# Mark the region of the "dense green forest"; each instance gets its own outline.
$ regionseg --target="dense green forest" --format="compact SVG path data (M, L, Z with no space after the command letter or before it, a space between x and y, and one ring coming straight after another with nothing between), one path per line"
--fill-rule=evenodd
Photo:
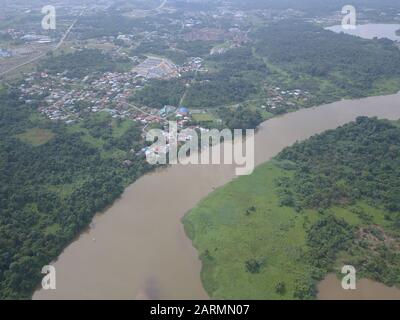
M391 40L384 39L376 40L367 40L344 34L338 34L304 22L296 21L284 21L261 28L252 34L257 54L265 58L267 62L279 68L273 75L274 81L278 84L283 83L289 88L299 87L304 90L308 90L318 97L317 103L334 101L346 97L355 98L384 93L397 92L400 84L400 52Z
M86 119L82 124L70 126L48 121L34 111L35 107L18 103L18 93L1 91L0 96L0 250L0 299L29 298L42 277L40 269L59 255L66 244L74 239L84 227L88 225L94 214L112 203L123 191L126 185L133 181L151 168L144 159L129 151L133 148L141 147L140 128L130 122L112 120L108 114L100 114L95 117ZM128 167L122 164L125 159L132 160L132 165Z
M183 219L185 230L199 252L202 263L202 281L211 298L224 299L315 299L317 292L316 284L330 272L340 272L343 265L352 265L356 268L358 279L365 277L381 282L389 286L400 286L400 209L399 204L400 160L400 128L397 123L371 118L362 117L338 129L328 131L285 149L273 160L258 167L251 176L242 177L219 189L205 199Z
M65 73L66 76L70 78L83 78L94 73L99 72L98 73L115 71L118 65L107 55L96 49L84 49L82 50L50 57L42 62L38 69L49 72L50 74Z
M152 80L149 85L138 91L130 98L130 100L141 105L143 105L161 109L166 105L178 106L182 97L186 90L184 83L185 82L180 79L176 80Z
M97 14L84 18L76 28L76 32L80 34L79 37L84 40L98 37L107 36L116 36L119 34L128 34L132 32L134 28L139 28L144 30L146 28L150 31L155 30L151 23L147 23L145 19L132 19L121 15L121 14L110 12L107 14Z
M260 123L264 120L262 116L258 110L250 110L241 106L233 110L226 108L222 108L218 110L218 114L223 122L225 126L232 130L236 129L240 129L244 130L249 129L254 129L258 127Z
M365 118L359 118L356 123L312 138L307 142L297 144L285 150L280 154L279 159L291 161L300 167L293 179L285 183L290 186L284 200L299 209L306 208L324 209L334 205L344 205L351 204L359 200L365 200L376 206L381 206L391 213L388 218L392 219L400 227L400 167L400 133L399 128L388 122Z
M400 253L397 246L400 234L400 129L388 121L359 117L356 122L314 137L303 143L298 143L282 152L278 158L295 169L292 178L284 178L278 182L281 205L290 206L301 212L303 208L315 209L323 215L329 216L312 226L308 235L308 240L311 247L315 247L310 258L313 265L327 271L332 265L338 251L347 248L351 254L348 259L369 277L391 285L395 284L400 285ZM375 243L367 238L357 238L356 230L352 229L346 222L333 221L329 214L329 208L337 206L345 207L357 205L360 201L383 211L386 230L373 224L372 218L367 211L357 208L352 210L366 223L365 233L370 233L377 239ZM373 247L376 254L359 253ZM393 232L393 247L386 245ZM347 241L352 239L353 243Z
M197 77L197 81L191 86L185 100L185 104L194 108L205 108L216 107L243 102L259 94L261 90L263 82L268 73L268 69L262 59L256 58L253 54L251 48L246 47L229 50L226 54L209 56L208 61L214 68L211 73L201 74Z
M174 25L170 23L170 19L174 17L174 14L162 14L155 16L139 17L133 18L123 14L121 14L121 9L117 8L114 12L111 6L107 11L107 13L96 13L82 19L75 29L80 39L85 40L95 38L115 36L115 37L121 34L137 34L143 32L153 32L155 31L169 33L177 33L181 30L181 25ZM168 29L161 30L160 26L168 26ZM180 14L179 12L175 14L178 18Z

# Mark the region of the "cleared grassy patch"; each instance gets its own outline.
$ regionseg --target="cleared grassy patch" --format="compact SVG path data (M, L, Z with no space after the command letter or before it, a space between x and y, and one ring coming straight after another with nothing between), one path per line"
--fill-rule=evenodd
M304 216L295 213L293 209L285 207L279 207L277 196L274 189L274 180L286 173L271 162L257 168L253 176L243 177L224 187L219 189L203 201L183 219L186 231L199 251L203 263L202 280L205 288L212 298L223 299L292 299L295 281L307 274L308 265L301 260L302 255L307 249L305 245ZM253 260L258 261L262 265L258 273L252 273L247 270L246 263ZM277 293L275 288L279 282L284 282L286 289L284 294Z
M210 113L200 113L198 114L193 114L192 117L195 122L200 122L198 123L207 122L211 122L215 121L215 117Z
M61 229L61 226L58 224L54 224L45 228L44 233L46 235L54 235L58 233Z
M17 136L22 142L30 144L34 146L39 146L44 144L51 140L55 135L50 130L38 128L33 128L28 130L22 134L20 134Z

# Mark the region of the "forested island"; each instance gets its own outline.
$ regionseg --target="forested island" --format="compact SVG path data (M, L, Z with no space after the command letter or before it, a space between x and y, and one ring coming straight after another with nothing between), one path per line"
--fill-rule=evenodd
M285 149L273 160L257 168L251 176L241 178L217 190L202 202L183 219L185 230L199 252L203 264L202 279L205 289L213 299L314 299L317 293L316 285L327 273L340 270L342 265L349 264L355 266L359 277L364 277L382 282L387 285L400 287L400 197L400 129L399 124L373 118L360 117L356 121L335 130L331 130Z

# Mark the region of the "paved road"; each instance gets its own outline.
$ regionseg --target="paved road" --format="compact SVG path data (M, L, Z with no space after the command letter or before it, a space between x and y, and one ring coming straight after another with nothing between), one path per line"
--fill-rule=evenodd
M86 6L80 13L78 17L77 18L68 29L67 31L61 39L59 43L57 45L53 50L56 50L60 48L69 35L71 31L74 27L78 21L81 16L83 15L86 10Z

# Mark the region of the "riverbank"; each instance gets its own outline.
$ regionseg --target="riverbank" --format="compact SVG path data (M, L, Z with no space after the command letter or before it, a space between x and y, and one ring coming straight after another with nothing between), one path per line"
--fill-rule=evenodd
M234 166L227 165L209 166L185 166L179 165L169 167L157 173L144 176L126 189L120 200L102 215L96 216L90 229L76 241L66 248L54 264L57 271L57 291L36 291L33 299L129 299L142 298L165 299L199 299L207 297L200 280L201 265L196 251L185 234L180 221L188 211L196 206L198 202L217 188L236 178ZM328 129L333 129L362 115L393 119L400 118L399 94L351 101L342 101L314 108L306 109L266 121L261 126L255 138L256 148L256 164L259 165L269 160L285 147Z

